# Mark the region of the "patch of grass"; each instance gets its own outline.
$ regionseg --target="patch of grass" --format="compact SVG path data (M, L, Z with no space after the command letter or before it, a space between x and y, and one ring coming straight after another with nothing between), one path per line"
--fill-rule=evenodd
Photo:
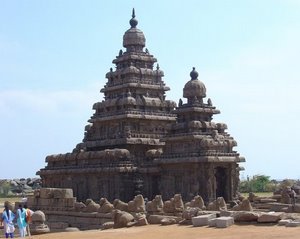
M273 194L273 192L256 192L254 193L256 196L263 197L271 197ZM249 195L249 193L241 193L244 197L248 197Z

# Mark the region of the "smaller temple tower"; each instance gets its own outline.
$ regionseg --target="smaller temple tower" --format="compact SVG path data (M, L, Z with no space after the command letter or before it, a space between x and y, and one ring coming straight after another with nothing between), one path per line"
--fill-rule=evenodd
M238 163L246 160L235 151L233 151L233 147L237 145L236 141L226 132L227 126L223 123L216 123L212 122L213 115L221 113L212 104L210 99L204 102L206 95L206 87L198 78L198 73L194 67L190 74L191 80L186 83L183 90L183 97L187 99L187 103L184 103L180 98L179 105L174 112L177 116L177 122L172 124L172 128L168 135L163 139L165 146L163 155L154 161L161 167L161 179L160 190L164 198L169 198L176 193L181 193L184 200L190 200L196 195L201 195L207 203L221 196L226 200L232 200L236 195L239 178L239 168Z

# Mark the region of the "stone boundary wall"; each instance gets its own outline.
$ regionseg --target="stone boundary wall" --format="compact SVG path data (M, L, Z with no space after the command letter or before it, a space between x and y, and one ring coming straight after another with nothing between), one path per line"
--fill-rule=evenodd
M62 230L68 227L76 227L82 229L80 230L85 230L100 229L103 224L107 222L113 222L112 216L111 213L104 214L95 212L91 213L77 212L55 211L45 211L45 212L47 219L47 223L50 228L51 231L60 230Z

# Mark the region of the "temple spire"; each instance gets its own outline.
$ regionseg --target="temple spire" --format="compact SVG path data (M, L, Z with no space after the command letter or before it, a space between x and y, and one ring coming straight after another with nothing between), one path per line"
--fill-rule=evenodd
M138 22L135 18L135 10L133 7L132 14L132 19L131 17L129 24L130 22L131 28L135 28L137 26Z

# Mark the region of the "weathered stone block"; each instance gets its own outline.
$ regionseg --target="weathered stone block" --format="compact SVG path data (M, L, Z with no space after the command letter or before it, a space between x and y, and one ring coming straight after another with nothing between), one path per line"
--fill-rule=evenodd
M73 198L73 190L69 188L68 189L66 188L54 188L53 191L53 197L56 198Z
M161 221L161 225L169 225L176 224L176 220L173 218L163 218Z
M286 227L299 227L300 225L300 221L292 221L288 223L287 222Z
M256 222L259 216L259 214L255 212L245 211L240 211L235 213L234 214L234 221L239 222Z
M51 231L52 230L61 230L66 228L70 225L68 223L64 222L49 222L47 223Z
M289 206L288 204L278 203L272 203L268 204L270 205L270 210L272 211L279 212L277 211L282 211L283 209L288 207Z
M214 214L209 214L207 215L203 215L195 217L192 218L192 223L194 227L203 226L207 226L209 221L210 220L216 217L216 215Z
M46 199L53 198L53 188L41 188L40 191L40 198Z
M214 218L210 220L209 219L208 226L211 227L216 227L216 219L218 218Z
M293 220L290 219L283 219L279 221L278 224L280 226L285 226Z
M216 223L216 227L219 228L226 228L234 224L234 218L232 217L218 217L220 218L216 218L215 223Z
M258 222L263 223L271 223L278 222L281 218L283 214L282 212L271 212L269 213L264 213L259 216L257 220Z
M165 218L173 218L177 221L175 222L179 222L182 218L173 216L155 215L150 215L148 219L149 224L161 224L161 220Z

